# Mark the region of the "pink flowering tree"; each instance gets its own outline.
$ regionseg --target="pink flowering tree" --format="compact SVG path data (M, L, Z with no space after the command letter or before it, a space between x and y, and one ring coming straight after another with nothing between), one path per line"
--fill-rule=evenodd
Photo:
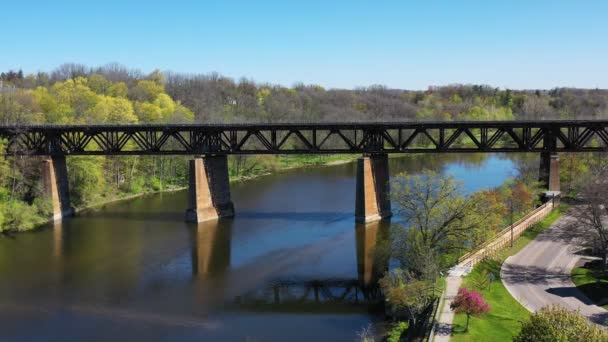
M464 288L460 288L456 296L450 305L450 307L454 312L459 313L465 313L467 317L465 332L468 332L469 322L470 316L474 316L478 317L490 311L490 307L488 303L486 303L480 293Z

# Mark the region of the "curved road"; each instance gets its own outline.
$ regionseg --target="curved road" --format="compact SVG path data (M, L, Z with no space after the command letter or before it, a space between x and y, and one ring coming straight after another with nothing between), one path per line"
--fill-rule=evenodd
M608 311L594 304L581 292L575 287L570 275L572 269L581 257L575 253L582 249L581 244L582 238L587 232L582 227L580 220L575 214L577 208L573 208L552 225L549 229L538 236L519 252L508 258L503 264L501 271L501 277L506 288L524 307L531 311L536 311L545 306L552 304L560 305L574 310L578 310L592 321L599 324L604 324L608 318Z

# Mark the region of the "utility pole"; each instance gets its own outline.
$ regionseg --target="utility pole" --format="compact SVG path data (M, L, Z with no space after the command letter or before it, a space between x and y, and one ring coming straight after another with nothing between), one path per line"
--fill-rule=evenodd
M510 234L511 232L510 246L512 249L513 245L513 238L514 240L513 231L513 202L512 193L511 196L509 199L510 220Z

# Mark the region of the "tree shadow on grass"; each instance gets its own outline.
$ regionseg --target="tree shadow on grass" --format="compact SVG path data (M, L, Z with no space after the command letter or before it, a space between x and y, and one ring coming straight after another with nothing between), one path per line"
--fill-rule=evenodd
M470 330L469 328L469 332L465 332L465 325L459 324L455 324L455 322L452 326L452 335L458 335L467 334L471 331Z
M452 327L452 335L458 335L469 334L475 325L475 321L480 320L492 320L501 322L509 322L518 323L522 324L524 321L517 319L498 314L489 313L481 317L471 317L470 322L469 331L465 333L465 325L459 324L454 323ZM505 330L508 330L508 328L504 327Z

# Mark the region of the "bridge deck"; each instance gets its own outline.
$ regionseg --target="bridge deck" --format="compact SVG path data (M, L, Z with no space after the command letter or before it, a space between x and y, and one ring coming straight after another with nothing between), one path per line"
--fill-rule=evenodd
M608 144L608 120L547 120L543 121L469 121L435 122L311 123L228 124L161 124L139 125L24 125L0 126L0 138L8 141L7 154L26 155L124 155L263 154L414 153L512 152L552 152L569 151L573 152L606 151Z

